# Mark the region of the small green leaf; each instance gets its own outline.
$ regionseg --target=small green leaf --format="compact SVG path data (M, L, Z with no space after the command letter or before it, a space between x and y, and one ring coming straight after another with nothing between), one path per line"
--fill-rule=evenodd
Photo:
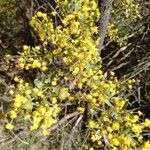
M40 89L42 89L43 85L44 85L42 81L38 79L35 79L34 82L35 86Z

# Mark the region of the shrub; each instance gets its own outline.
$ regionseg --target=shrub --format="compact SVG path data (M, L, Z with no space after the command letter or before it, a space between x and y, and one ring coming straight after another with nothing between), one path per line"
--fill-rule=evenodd
M82 119L85 126L84 128L90 132L90 135L87 140L87 147L85 148L92 150L106 148L115 150L120 149L126 150L131 149L135 149L140 147L144 150L150 147L149 141L145 142L142 133L143 129L150 127L150 119L142 120L142 112L135 112L126 108L128 104L128 100L124 98L123 93L126 88L131 88L135 80L130 80L126 83L123 83L116 78L114 72L103 73L102 68L102 62L97 47L98 41L94 35L98 33L98 29L95 25L100 16L96 1L94 0L88 1L89 0L71 1L68 0L62 1L57 0L57 9L48 15L39 11L35 14L30 23L33 28L38 34L41 43L34 47L25 45L17 60L18 62L17 68L21 70L27 71L28 75L35 72L37 73L33 81L29 81L18 76L14 77L14 85L11 86L10 93L12 96L12 102L11 109L8 115L10 122L6 124L6 128L10 130L16 127L14 125L18 119L25 123L30 129L32 131L39 129L45 136L50 134L49 130L54 127L57 123L61 123L65 113L64 105L69 104L67 113L74 113Z

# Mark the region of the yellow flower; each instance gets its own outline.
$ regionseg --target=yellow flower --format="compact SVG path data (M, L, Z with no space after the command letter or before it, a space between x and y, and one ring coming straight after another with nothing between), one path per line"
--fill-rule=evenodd
M39 91L39 89L37 88L33 88L33 91L36 95Z
M5 128L11 130L14 128L14 124L13 126L11 123L7 123L9 124L6 124Z
M118 139L117 138L113 138L111 141L113 145L118 146L120 143Z
M110 141L113 137L113 135L111 134L110 135L109 133L108 138Z
M138 111L138 115L140 116L144 114L140 111Z
M120 126L118 122L114 122L116 123L113 123L112 128L115 130L117 130L121 127Z
M20 102L16 102L12 105L16 108L18 108L22 105L21 104Z
M105 134L107 134L107 132L104 128L102 131L103 136Z
M13 109L10 113L10 118L12 118L13 119L17 117L17 115L15 111Z
M86 108L80 107L77 108L77 109L80 113L84 113L85 109Z
M43 15L43 13L39 11L38 13L37 11L37 16L40 17L44 16Z
M33 92L29 89L25 91L26 96L27 95L29 95Z
M99 76L95 75L93 77L94 80L98 80Z
M139 120L139 116L138 115L134 115L132 120L130 121L133 123L135 123Z
M150 141L146 141L142 147L141 150L149 150L150 148Z
M116 100L116 106L118 109L122 109L126 102L125 100Z
M39 90L37 94L38 95L36 96L43 97L42 91Z
M83 84L82 83L78 83L78 88L81 89L82 89Z
M72 73L74 75L78 74L79 72L79 67L75 67Z
M60 109L56 103L54 106L54 112L58 114L60 111Z
M51 117L49 118L45 118L44 121L44 125L46 125L48 127L52 126L56 121L57 120L55 120Z
M92 98L92 95L88 94L86 98L89 100L92 100L93 96Z
M142 132L142 128L143 128L141 125L135 124L133 125L132 126L132 131L137 135L138 135Z
M57 84L57 81L55 79L54 82L53 80L51 84L54 86L58 85Z
M67 96L68 98L70 94L68 93L68 89L66 88L62 88L61 90L60 88L59 99L62 100L63 100L67 98Z
M100 147L102 145L102 141L97 141L97 143Z
M145 119L144 125L146 126L144 127L149 127L150 129L150 120L149 119Z
M132 141L131 137L124 137L124 139L123 139L125 144L129 146L131 146L129 145L133 142Z
M21 57L18 59L19 63L24 63L25 59Z
M15 76L14 81L18 82L20 80L18 79L20 78L16 77Z
M32 102L28 101L29 102L26 102L23 106L24 109L28 110L32 110L33 107Z
M110 73L113 77L115 74L112 70Z
M26 45L24 45L23 48L23 50L28 50L29 47Z
M32 117L28 114L27 114L24 116L24 120L28 120Z
M128 85L128 88L131 89L133 88L132 85Z
M31 132L32 131L37 129L39 125L37 124L39 123L35 123L31 126L30 127Z
M54 10L51 14L54 16L56 16L57 12L55 11Z
M44 136L47 136L49 134L47 130L48 129L43 129L42 133L43 133Z
M57 102L57 101L56 97L53 97L52 100L52 104L56 104Z
M98 123L92 120L90 120L88 125L89 125L90 128L98 128L99 127Z
M91 29L92 33L96 33L97 35L98 31L98 27L92 27Z
M15 91L11 90L8 92L12 95L15 93L13 92Z
M37 126L40 122L42 118L40 117L43 116L39 113L40 116L33 116L33 121L35 126L37 123Z
M102 138L102 136L97 134L93 135L92 135L91 139L93 142L98 141Z
M20 79L19 82L21 84L24 82L23 79Z
M40 69L43 71L47 71L48 69L48 67L44 66Z
M108 132L112 132L114 130L110 127L108 125L107 130ZM115 129L114 129L115 130Z
M46 110L45 117L49 117L48 118L52 116L53 112L53 108L52 110L51 106L47 112Z
M35 49L37 51L41 50L40 49L40 46L36 46Z
M38 108L38 112L42 115L44 115L46 111L46 108L43 106L41 106Z
M34 60L32 64L32 67L35 68L40 68L41 67L41 63L37 60Z

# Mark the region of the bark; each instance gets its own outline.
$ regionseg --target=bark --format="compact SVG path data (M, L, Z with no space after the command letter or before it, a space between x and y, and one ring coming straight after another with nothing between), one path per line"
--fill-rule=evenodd
M107 32L107 27L110 19L112 7L112 4L114 0L99 0L99 6L101 17L99 22L99 26L100 30L99 31L99 42L98 49L99 47L99 51L100 53L103 47L104 40Z

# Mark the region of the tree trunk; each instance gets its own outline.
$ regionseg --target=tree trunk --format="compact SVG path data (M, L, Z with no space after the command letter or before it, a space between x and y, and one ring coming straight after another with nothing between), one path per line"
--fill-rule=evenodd
M114 0L99 0L99 6L101 18L100 17L99 26L100 30L99 31L99 42L98 49L99 47L99 52L101 52L103 45L105 37L107 32L107 28L110 18L112 8L112 4Z

